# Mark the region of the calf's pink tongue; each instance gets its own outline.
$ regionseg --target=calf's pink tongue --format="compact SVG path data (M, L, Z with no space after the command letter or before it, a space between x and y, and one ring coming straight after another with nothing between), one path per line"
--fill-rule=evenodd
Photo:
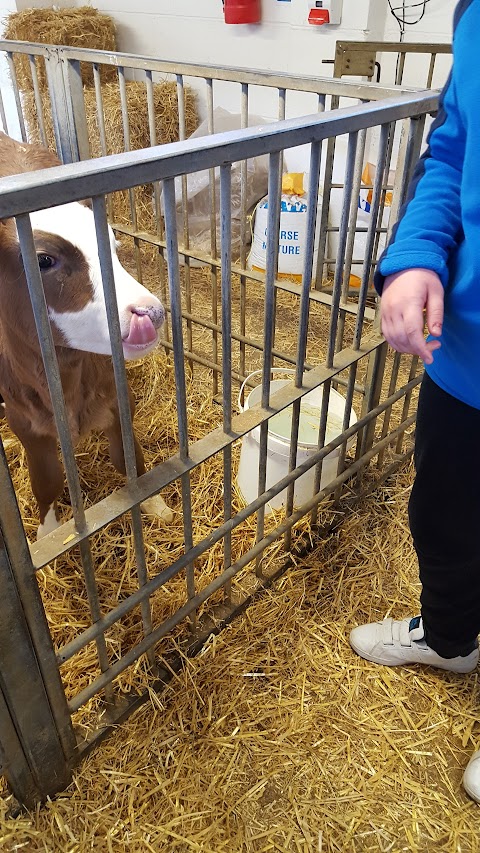
M157 333L153 324L150 318L147 314L142 315L132 314L129 333L128 337L123 339L124 343L131 346L148 344L157 339Z

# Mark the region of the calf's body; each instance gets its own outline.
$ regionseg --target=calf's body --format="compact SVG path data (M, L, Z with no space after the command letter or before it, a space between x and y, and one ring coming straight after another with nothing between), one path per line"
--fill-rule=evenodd
M92 210L88 205L76 202L32 213L31 222L62 382L70 431L74 442L93 431L103 432L108 438L111 462L124 475L125 467L105 305ZM58 527L57 500L63 490L64 474L58 457L56 428L14 221L4 219L0 224L0 411L25 448L32 489L38 504L40 519L39 537ZM111 232L112 263L125 359L139 358L152 350L158 342L158 330L164 321L164 310L159 300L124 270L117 257L114 237ZM0 177L58 165L57 159L46 149L17 142L0 133ZM141 505L143 510L169 521L173 516L160 496L155 496ZM139 475L146 471L141 447L135 438L137 471ZM133 418L134 402L130 392L130 405Z

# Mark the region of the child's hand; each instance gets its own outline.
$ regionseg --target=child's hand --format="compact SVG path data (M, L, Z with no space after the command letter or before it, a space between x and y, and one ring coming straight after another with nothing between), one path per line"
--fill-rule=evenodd
M396 351L418 355L427 365L433 362L433 352L442 346L439 340L435 340L427 343L424 338L424 308L429 334L439 337L442 332L444 289L437 274L427 269L414 268L387 277L385 281L381 301L382 331L386 339Z

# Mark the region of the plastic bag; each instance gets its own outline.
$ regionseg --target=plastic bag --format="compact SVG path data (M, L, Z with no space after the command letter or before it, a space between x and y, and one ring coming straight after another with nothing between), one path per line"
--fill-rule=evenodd
M187 198L189 250L211 256L211 239L210 176L208 169L187 175ZM247 212L251 210L268 190L268 158L266 154L258 157L247 160L247 183L246 202ZM232 233L231 244L233 261L240 257L241 239L241 162L237 162L232 165L232 190L231 199ZM215 133L237 130L241 128L241 117L217 107L214 111L214 125ZM182 178L178 176L175 181L177 224L180 252L182 248L184 227L183 212ZM220 251L220 170L217 166L215 174L217 257ZM208 126L205 120L189 138L196 138L208 135ZM265 120L259 116L251 115L249 119L249 126L253 126L265 124ZM246 233L249 244L251 239L250 227L246 227ZM191 266L204 266L202 262L192 260Z

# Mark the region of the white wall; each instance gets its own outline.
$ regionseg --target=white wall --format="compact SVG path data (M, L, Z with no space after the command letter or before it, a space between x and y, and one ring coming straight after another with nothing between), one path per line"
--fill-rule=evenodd
M404 41L408 43L431 42L451 42L453 18L454 10L457 4L457 0L431 0L426 4L425 15L419 23L413 26L406 26L405 31ZM409 55L405 63L404 84L411 86L424 85L428 71L428 59ZM439 55L436 62L433 86L442 87L448 75L451 63L450 57ZM398 42L399 36L399 27L393 16L389 12L386 17L385 40ZM392 58L383 57L384 70L386 75L393 73ZM409 16L410 20L416 20L419 12L418 8L413 8ZM397 1L392 5L399 6L401 2ZM408 2L419 2L419 0L408 0Z
M119 49L156 56L163 59L284 71L300 74L321 75L328 71L328 66L322 66L322 59L333 59L336 38L361 39L368 37L371 24L369 20L370 2L366 0L344 0L343 23L338 27L315 27L307 24L309 5L308 0L291 0L287 3L276 0L262 0L263 19L261 25L241 26L224 25L221 0L140 0L133 5L130 0L99 0L96 4L99 9L112 15L118 23Z
M452 29L453 15L457 0L431 0L427 4L424 17L416 26L406 26L405 42L441 42L450 40ZM399 28L392 15L388 13L387 17L385 35L386 39L398 40ZM411 13L411 19L415 20L418 16L418 9L413 9ZM419 0L408 0L408 2L419 2ZM396 2L392 5L398 6L401 2Z

